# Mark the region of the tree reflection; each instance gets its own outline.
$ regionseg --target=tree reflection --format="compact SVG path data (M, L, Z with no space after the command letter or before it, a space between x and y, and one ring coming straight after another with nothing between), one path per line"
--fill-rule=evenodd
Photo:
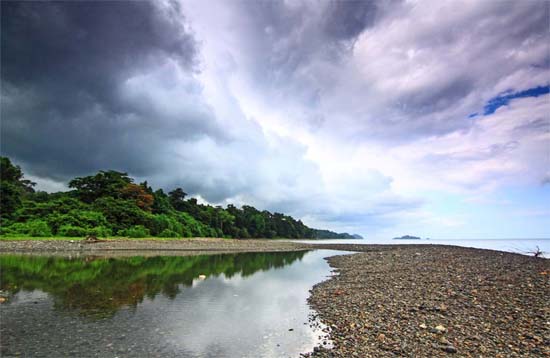
M50 294L53 298L57 309L76 311L83 315L100 317L111 316L119 309L126 306L134 307L146 297L153 298L160 294L172 299L176 297L182 288L190 286L199 275L213 276L224 275L229 278L235 275L248 276L260 271L283 267L301 259L306 252L247 253L191 256L178 257L171 256L116 258L70 258L6 255L0 257L0 288L12 296L22 290L29 291L40 290Z

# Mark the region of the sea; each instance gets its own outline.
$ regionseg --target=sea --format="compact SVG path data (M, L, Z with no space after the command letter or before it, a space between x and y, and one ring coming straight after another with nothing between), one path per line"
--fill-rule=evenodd
M436 239L406 240L382 239L374 239L364 238L366 239L342 240L335 239L333 240L315 240L315 244L345 244L343 243L352 244L427 244L450 245L494 250L517 253L532 256L537 251L543 252L541 257L550 258L550 238L535 238L519 239L515 238L503 239ZM297 240L299 242L312 243L312 240L303 241Z

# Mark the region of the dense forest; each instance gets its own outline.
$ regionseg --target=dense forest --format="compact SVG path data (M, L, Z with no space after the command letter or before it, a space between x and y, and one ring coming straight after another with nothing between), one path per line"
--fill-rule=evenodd
M230 205L224 207L201 204L194 198L186 199L187 195L183 189L177 188L166 193L161 189L153 190L146 181L138 184L126 173L111 170L101 171L94 175L74 178L67 184L71 190L64 192L50 193L34 190L35 183L25 179L21 168L5 157L1 157L0 168L0 236L21 236L44 237L53 236L80 237L91 235L102 237L114 236L125 237L213 237L236 238L360 238L359 236L310 228L292 217L281 213L273 213L245 205L240 208Z

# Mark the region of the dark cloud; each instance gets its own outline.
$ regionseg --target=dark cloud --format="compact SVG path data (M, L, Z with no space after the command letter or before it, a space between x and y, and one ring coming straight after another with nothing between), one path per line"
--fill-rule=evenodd
M35 175L49 176L59 180L107 167L127 170L136 175L147 175L158 169L158 153L167 141L176 138L193 139L205 135L220 136L209 109L200 99L200 86L192 80L197 55L196 42L183 25L183 18L174 4L165 4L142 1L101 1L97 2L2 2L2 44L2 152L26 164ZM155 101L160 96L168 102L164 107ZM182 78L173 78L179 72Z
M368 27L374 25L378 13L381 8L388 5L391 2L395 3L398 1L364 1L360 0L344 1L339 1L331 1L325 10L325 20L324 29L328 37L340 40L346 40L353 39Z

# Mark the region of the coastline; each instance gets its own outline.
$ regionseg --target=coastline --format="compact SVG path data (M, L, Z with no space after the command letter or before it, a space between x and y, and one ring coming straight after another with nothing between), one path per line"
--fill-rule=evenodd
M550 260L505 252L441 245L382 245L301 243L277 240L191 239L179 240L116 239L93 243L65 240L0 241L0 254L72 256L140 256L214 254L242 252L265 252L322 249L358 252L326 258L331 267L339 273L313 287L308 302L317 313L319 320L331 329L329 336L333 343L333 349L327 350L319 347L305 356L324 357L393 357L397 356L524 357L550 356L550 332L546 324L550 319L550 309L546 302L550 294Z
M309 302L323 323L332 328L330 336L334 344L333 350L315 349L313 357L444 357L449 356L472 357L545 357L550 355L550 335L547 327L550 311L547 301L550 296L550 260L496 251L448 246L422 246L400 246L377 248L367 247L367 252L329 257L328 262L339 274L313 287Z
M179 240L145 239L129 239L101 240L100 242L88 243L82 240L0 240L0 254L25 254L48 255L55 253L60 255L67 254L96 255L108 254L112 256L122 255L126 256L130 253L141 255L187 255L194 253L264 252L289 251L306 250L311 249L310 245L278 240L268 240L264 239L248 240L209 238L191 238Z

